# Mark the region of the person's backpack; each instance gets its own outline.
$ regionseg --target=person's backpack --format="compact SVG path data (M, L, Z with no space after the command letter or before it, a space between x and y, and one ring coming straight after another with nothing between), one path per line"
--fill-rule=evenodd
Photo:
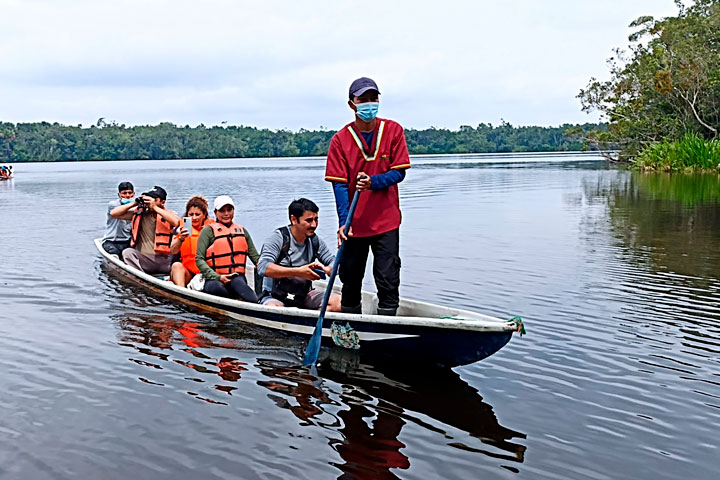
M282 244L280 253L274 263L278 265L287 256L291 240L290 235L291 235L289 226L284 226L277 229L282 234ZM263 283L264 277L259 274L256 267L254 272L255 292L259 299L263 294ZM317 259L319 248L319 240L316 234L311 237L311 256L310 263Z

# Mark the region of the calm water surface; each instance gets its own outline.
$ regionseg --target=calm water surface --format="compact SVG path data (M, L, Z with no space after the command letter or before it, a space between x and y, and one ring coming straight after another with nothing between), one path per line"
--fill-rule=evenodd
M564 157L514 158L419 157L401 187L404 226L401 232L402 296L448 304L504 317L523 315L529 332L486 360L450 371L397 371L387 365L364 365L353 355L336 352L318 369L319 379L297 366L304 342L242 325L157 297L117 276L101 262L91 240L102 234L107 201L115 197L118 182L130 179L141 192L157 183L169 190L168 206L180 212L190 195L231 193L238 205L236 217L258 242L286 220L286 206L295 196L309 196L321 206L319 235L332 239L336 222L330 188L323 180L323 160L311 159L179 161L16 165L16 179L0 183L0 242L3 254L0 292L0 479L134 478L139 479L301 478L716 479L720 468L720 183L717 176L679 177L637 175L597 162L583 162Z

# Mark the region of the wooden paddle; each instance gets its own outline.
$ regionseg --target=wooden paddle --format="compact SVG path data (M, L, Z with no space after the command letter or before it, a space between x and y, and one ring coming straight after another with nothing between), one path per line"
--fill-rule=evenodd
M322 328L327 307L332 290L334 281L339 267L340 261L345 244L344 240L338 249L333 267L332 272L328 280L327 288L325 293L314 332L309 341L305 353L303 364L304 366L315 365L317 361L321 344L322 334ZM344 229L345 236L349 235L350 228L356 206L358 202L360 191L356 190L350 207L346 223Z

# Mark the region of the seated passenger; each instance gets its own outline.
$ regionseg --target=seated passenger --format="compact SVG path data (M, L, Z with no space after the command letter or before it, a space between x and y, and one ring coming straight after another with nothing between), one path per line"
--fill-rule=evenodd
M134 195L134 188L131 182L123 182L118 185L118 198L110 201L107 207L106 229L102 241L102 247L106 252L119 256L124 249L129 247L131 236L131 225L130 220L134 212L128 211L124 218L116 217L112 216L112 211L122 205L127 205L133 203L132 199ZM129 207L136 206L134 204Z
M263 244L257 273L265 277L261 304L273 306L292 306L310 309L320 309L324 294L312 288L312 281L322 278L312 269L322 269L327 275L331 274L335 257L321 238L314 234L318 224L318 206L310 200L302 198L292 202L288 208L291 225L277 228ZM326 311L341 311L340 296L336 294L331 294Z
M206 199L201 196L194 196L187 202L184 217L190 217L192 220L192 232L188 232L181 223L178 234L173 238L170 248L170 251L172 255L180 254L180 260L173 263L171 269L171 279L176 285L184 287L189 283L193 276L200 273L196 265L195 260L198 240L200 232L205 225L211 222L208 218L208 204Z
M250 302L257 302L257 296L247 283L245 272L246 261L248 256L257 266L259 255L248 231L241 226L233 222L235 205L230 196L222 195L214 200L214 212L217 220L203 228L198 239L196 254L196 264L205 279L203 292L224 297L237 298Z
M180 220L176 213L164 208L167 195L165 189L155 185L151 190L142 194L134 203L118 206L110 214L116 218L124 218L133 208L130 247L122 251L123 260L129 265L149 274L169 274L171 265L170 245L173 228L180 224Z

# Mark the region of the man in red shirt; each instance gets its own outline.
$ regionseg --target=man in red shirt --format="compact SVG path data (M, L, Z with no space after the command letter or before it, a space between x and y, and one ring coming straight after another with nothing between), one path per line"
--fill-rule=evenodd
M369 248L374 252L373 274L378 292L378 314L395 315L399 301L400 266L399 247L399 229L401 217L397 184L404 179L406 169L411 167L403 128L397 122L376 117L379 104L379 89L374 81L362 76L350 85L348 106L355 112L355 120L341 129L332 138L327 159L325 180L333 183L339 220L338 243L346 241L339 272L342 283L342 312L361 313L361 290ZM348 238L344 233L350 201L356 190L361 192L352 222Z

